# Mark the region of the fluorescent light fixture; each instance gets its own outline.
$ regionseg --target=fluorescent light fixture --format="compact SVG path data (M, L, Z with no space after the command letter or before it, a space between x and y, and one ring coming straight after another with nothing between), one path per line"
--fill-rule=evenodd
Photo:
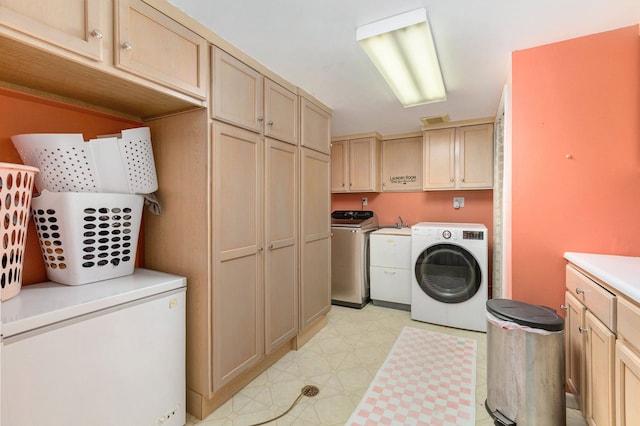
M426 9L422 8L358 27L356 35L358 41L400 101L404 107L408 107L433 102L446 101L446 93L434 43L427 20Z

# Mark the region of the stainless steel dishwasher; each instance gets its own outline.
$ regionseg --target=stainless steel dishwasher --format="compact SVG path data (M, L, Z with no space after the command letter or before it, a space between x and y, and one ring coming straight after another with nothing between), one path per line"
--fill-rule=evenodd
M331 294L332 304L357 308L363 308L369 301L369 234L378 228L378 219L373 211L356 211L338 210L331 213L332 228L331 283Z

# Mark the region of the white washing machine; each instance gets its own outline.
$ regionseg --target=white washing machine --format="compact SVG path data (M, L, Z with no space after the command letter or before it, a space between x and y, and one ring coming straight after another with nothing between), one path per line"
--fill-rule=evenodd
M413 270L411 282L411 318L415 320L453 327L486 332L486 321L485 314L488 295L488 232L486 227L480 224L423 222L413 226L411 233L411 265Z

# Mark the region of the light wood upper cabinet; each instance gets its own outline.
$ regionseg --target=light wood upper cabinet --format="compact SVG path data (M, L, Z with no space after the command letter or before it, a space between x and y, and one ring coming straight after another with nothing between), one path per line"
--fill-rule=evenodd
M456 182L459 188L468 189L474 189L491 188L493 185L493 124L482 124L484 125L468 126L461 127L456 130L456 143L458 151L458 166L456 169Z
M332 140L331 155L331 184L332 192L376 192L380 190L379 173L381 152L381 144L379 135L359 137L351 139L343 139L337 138Z
M423 138L419 136L382 141L382 191L421 191L423 186L422 182L423 176Z
M455 188L455 128L444 129L424 132L424 177L423 179L424 189L450 189Z
M264 88L264 98L265 102L264 111L264 132L265 136L275 138L293 144L297 144L299 133L298 128L299 122L298 117L299 111L298 96L294 93L265 77Z
M319 152L327 154L331 153L330 121L331 117L331 113L305 97L301 96L300 118L301 124L301 146L315 150Z
M112 21L101 16L100 0L76 0L72 2L68 0L0 0L0 27L18 32L31 39L38 44L53 45L96 61L102 61L105 38L111 32L104 27Z
M212 117L257 132L261 132L264 117L263 106L263 79L262 75L247 65L217 47L212 47L212 94L211 99L212 105L211 109Z
M265 135L288 143L297 144L299 137L299 103L297 94L261 74L241 61L218 48L213 46L212 55L212 117Z
M205 39L140 0L115 0L115 50L114 54L115 66L132 73L201 99L205 99L207 95L207 65L208 45Z
M423 189L428 190L457 189L490 189L493 184L493 124L483 124L472 126L466 126L424 131L424 170Z

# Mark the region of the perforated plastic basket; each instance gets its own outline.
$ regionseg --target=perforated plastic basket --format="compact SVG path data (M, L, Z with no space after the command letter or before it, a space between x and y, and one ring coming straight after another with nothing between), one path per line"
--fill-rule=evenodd
M37 168L8 163L0 163L0 219L2 224L0 228L1 260L0 269L1 301L7 300L18 294L22 285L22 273L29 212L34 182L34 177L38 172Z
M69 285L79 285L133 274L143 206L143 195L130 194L55 192L44 191L38 196L33 198L32 205L34 218L48 277L52 281Z
M31 134L15 135L11 138L24 163L39 168L41 173L36 177L35 185L39 191L68 192L94 192L150 194L158 189L157 178L149 128L143 127L133 129L123 130L120 135L99 138L85 142L81 134Z

